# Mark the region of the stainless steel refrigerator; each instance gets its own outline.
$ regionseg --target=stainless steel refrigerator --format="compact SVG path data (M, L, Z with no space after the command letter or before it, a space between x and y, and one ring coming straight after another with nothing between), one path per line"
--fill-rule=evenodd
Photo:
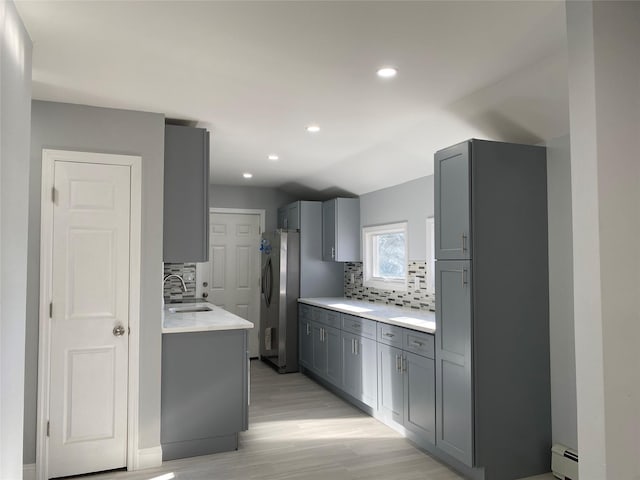
M261 286L260 335L260 358L269 363L281 373L298 372L298 342L297 301L300 291L300 233L294 230L278 230L263 234L260 248L262 272Z

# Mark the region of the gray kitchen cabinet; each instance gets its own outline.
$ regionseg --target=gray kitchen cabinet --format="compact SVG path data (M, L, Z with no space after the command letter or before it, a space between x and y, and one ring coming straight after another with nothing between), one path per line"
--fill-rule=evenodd
M349 394L356 399L367 405L375 410L377 407L377 377L376 344L375 340L356 334L342 331L342 357L343 361L342 380L343 389Z
M360 261L360 203L358 198L336 198L323 202L322 207L322 245L323 261L345 262Z
M550 463L551 427L549 345L546 162L546 150L539 147L473 139L435 153L436 321L435 346L436 374L436 447L459 463L454 466L472 477L487 480L507 480L532 476L547 472Z
M238 432L248 430L248 358L246 330L227 330L166 334L162 335L161 420L161 441L164 461L237 449L238 445Z
M436 369L436 375L439 380L439 390L437 398L437 418L438 426L437 445L442 450L470 466L473 462L473 445L471 432L473 432L472 415L473 406L472 389L471 308L470 261L436 261L436 296L437 300L436 329L438 339L438 359Z
M311 370L318 375L336 386L342 386L342 351L340 330L318 322L311 322L312 352L312 357Z
M277 228L280 229L287 229L287 206L282 206L277 209Z
M208 262L209 241L209 131L200 128L172 125L165 125L165 132L163 235L163 261L171 263L200 262Z
M299 337L299 364L307 368L312 368L313 358L312 324L311 320L301 315L299 317L299 327L298 331Z
M286 229L295 230L300 229L300 205L302 202L297 201L284 206L278 208L277 213L277 228L282 229Z
M434 189L435 193L435 250L437 259L471 259L470 216L470 143L462 143L444 151L436 153L434 161L435 177Z
M413 353L404 352L404 368L405 372L404 393L405 404L403 422L405 427L435 445L436 426L435 417L436 408L435 401L435 363L433 359L421 356Z
M404 417L404 378L402 370L402 350L379 342L377 346L378 358L378 405L379 415L387 422L391 421L396 423L402 425Z

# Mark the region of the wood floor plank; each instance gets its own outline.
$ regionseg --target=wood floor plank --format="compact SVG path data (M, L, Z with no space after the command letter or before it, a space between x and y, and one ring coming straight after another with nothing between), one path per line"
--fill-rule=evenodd
M254 360L251 364L251 397L249 430L241 434L239 450L218 454L164 462L161 467L135 472L117 472L81 477L87 480L151 480L163 474L171 473L179 480L446 480L457 480L462 478L446 466L416 448L396 432L352 406L301 374L279 375L265 364Z

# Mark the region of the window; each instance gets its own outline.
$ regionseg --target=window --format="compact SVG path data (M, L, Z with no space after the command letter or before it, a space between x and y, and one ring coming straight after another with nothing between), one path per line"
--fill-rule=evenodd
M363 250L364 286L390 290L407 290L407 222L402 223L390 224L363 228Z

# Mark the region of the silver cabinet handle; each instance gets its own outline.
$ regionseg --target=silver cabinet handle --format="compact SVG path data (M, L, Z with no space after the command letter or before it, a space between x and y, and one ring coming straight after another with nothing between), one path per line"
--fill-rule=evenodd
M306 323L306 335L310 335L310 324L308 323Z
M124 335L126 330L125 330L124 326L120 325L119 325L115 327L114 327L112 332L114 336L122 336Z
M386 332L382 334L387 337L393 337L396 335L391 333Z
M468 269L464 268L462 270L462 285L463 289L468 283L467 278L467 270Z
M321 341L324 342L324 328L321 328Z
M352 327L355 328L359 329L361 328L361 324L357 323L352 323Z
M412 344L417 346L419 347L423 347L424 345L424 343L418 341L412 340L411 342Z
M401 370L401 363L400 356L398 355L395 356L396 362L396 369L399 373Z
M335 247L332 247L331 250L331 258L334 259L335 257Z
M464 233L462 233L462 250L463 252L467 250L467 235Z
M403 372L406 372L407 370L407 362L406 357L402 356L401 359L401 368Z
M354 339L355 351L355 355L358 356L359 354L359 345L358 341Z

